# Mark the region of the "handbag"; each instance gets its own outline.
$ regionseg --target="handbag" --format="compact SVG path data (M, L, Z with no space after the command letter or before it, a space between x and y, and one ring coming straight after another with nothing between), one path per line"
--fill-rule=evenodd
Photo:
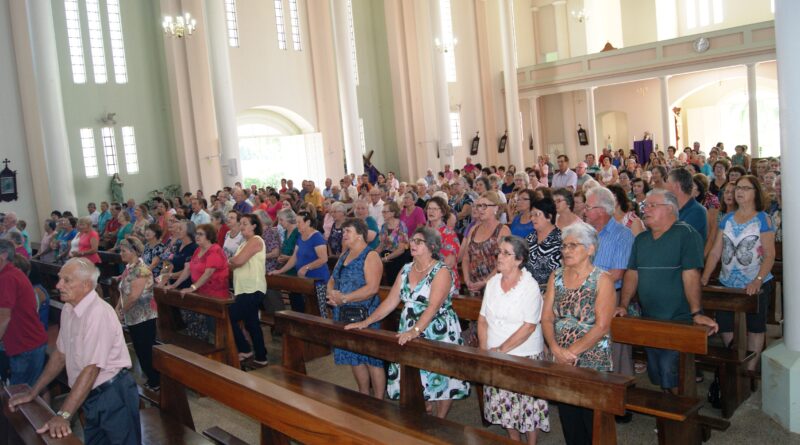
M369 312L367 307L362 306L344 306L340 308L339 315L340 321L348 323L354 323L364 321L369 316Z

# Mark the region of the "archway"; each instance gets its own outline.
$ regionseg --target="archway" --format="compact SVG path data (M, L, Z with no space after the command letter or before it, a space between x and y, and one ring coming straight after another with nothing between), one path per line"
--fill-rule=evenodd
M629 139L628 128L628 117L626 112L618 111L606 111L608 112L599 113L596 118L597 132L599 137L598 148L610 148L615 149L622 148L629 149L628 143Z

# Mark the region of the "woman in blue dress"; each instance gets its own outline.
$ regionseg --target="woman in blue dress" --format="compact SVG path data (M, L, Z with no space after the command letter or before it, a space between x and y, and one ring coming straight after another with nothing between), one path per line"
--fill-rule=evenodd
M377 294L383 270L383 265L377 252L369 248L366 240L368 236L368 227L362 219L349 218L342 225L342 253L327 284L327 292L328 304L333 307L333 316L335 321L355 321L343 315L358 313L359 308L363 308L362 313L365 318L372 314L379 306L381 300ZM334 360L337 365L350 365L360 392L380 399L384 398L386 383L383 361L375 358L340 349L334 349ZM376 329L380 328L380 322L369 324L370 328Z

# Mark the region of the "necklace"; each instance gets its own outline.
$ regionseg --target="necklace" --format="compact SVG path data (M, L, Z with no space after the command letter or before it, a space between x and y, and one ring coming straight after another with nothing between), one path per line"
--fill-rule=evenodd
M433 258L428 264L427 266L422 269L418 269L417 267L417 263L415 261L413 264L413 268L416 272L421 273L423 273L427 271L432 265L434 261Z

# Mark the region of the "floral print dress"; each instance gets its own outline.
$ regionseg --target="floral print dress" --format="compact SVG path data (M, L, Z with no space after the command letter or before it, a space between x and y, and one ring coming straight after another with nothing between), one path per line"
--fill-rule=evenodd
M153 297L153 288L154 282L152 273L140 258L134 266L130 265L126 266L119 283L120 299L120 305L124 307L126 300L130 295L132 288L132 283L139 278L146 278L146 283L141 295L137 301L124 315L124 322L126 326L133 326L155 318L157 318L156 302Z
M403 332L412 329L428 306L432 282L437 272L443 268L447 269L443 262L438 260L426 277L422 278L412 290L409 281L409 274L414 263L407 264L401 272L402 287L400 293L400 297L403 304L398 331ZM457 294L456 289L451 280L450 291L433 319L420 336L432 340L455 344L463 344L458 317L452 307L452 298ZM421 381L423 388L424 400L431 401L454 399L463 399L469 397L470 387L469 382L459 380L424 370L420 370ZM399 399L400 393L400 366L396 363L392 363L388 369L387 392L390 399Z

